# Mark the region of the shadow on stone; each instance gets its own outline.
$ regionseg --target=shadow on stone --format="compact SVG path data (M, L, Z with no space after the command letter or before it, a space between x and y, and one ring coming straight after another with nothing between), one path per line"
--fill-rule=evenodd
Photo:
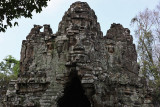
M91 107L90 101L89 101L87 97L84 93L84 91L79 78L78 77L75 73L71 73L70 78L70 79L66 84L65 88L64 89L64 94L58 101L58 107Z

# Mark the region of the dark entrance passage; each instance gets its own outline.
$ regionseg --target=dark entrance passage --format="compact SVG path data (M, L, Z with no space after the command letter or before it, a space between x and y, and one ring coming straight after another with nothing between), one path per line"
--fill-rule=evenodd
M64 94L58 101L58 107L91 107L90 101L89 101L87 97L84 93L84 91L81 85L81 83L77 75L73 74L71 75L70 76L70 80L66 85L64 90Z

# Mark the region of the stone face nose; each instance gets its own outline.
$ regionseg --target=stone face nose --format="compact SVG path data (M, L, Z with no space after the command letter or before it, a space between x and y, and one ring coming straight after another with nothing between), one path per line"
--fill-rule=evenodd
M76 42L78 43L74 46L73 51L80 51L84 52L85 50L85 49L81 42L79 41L80 42Z

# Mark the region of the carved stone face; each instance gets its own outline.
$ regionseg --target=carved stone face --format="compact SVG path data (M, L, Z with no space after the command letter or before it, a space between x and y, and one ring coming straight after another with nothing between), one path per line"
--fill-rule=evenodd
M93 42L92 41L90 37L84 34L81 34L73 36L70 38L70 44L71 42L73 43L75 42L74 46L73 44L70 50L72 50L72 53L70 53L71 58L70 61L76 63L87 63L85 62L89 61L89 56L90 52L94 50ZM74 42L71 40L75 40Z

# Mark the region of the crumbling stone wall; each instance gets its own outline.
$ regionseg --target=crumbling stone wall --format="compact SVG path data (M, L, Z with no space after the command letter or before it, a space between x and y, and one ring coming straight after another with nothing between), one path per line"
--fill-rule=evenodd
M1 78L0 81L0 107L4 106L3 105L3 100L5 96L6 92L8 88L8 85L9 81L4 77L5 78Z
M134 107L151 107L152 105L150 94L145 79L138 76L139 70L139 66L137 63L137 56L133 39L128 29L119 24L112 24L106 35L104 37L94 11L90 8L88 4L84 2L76 2L71 5L69 9L65 13L59 25L58 32L53 34L52 30L49 25L44 25L44 31L40 33L42 26L34 25L26 39L22 43L20 66L20 72L18 79L15 83L14 92L9 88L6 100L6 105L10 106L27 107Z

